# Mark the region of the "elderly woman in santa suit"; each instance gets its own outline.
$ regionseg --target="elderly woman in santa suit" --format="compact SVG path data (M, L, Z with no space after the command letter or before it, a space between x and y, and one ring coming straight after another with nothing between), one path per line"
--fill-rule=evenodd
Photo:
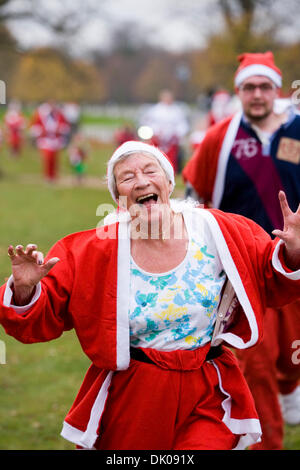
M91 360L91 365L75 400L63 423L62 436L81 448L94 449L243 449L260 439L261 430L251 395L234 356L226 345L242 349L252 346L261 340L263 314L266 305L283 305L299 297L300 277L300 209L294 214L288 207L284 193L279 194L285 225L274 242L259 226L246 218L170 200L174 184L174 172L167 158L159 149L144 143L131 141L124 144L115 151L108 164L108 186L113 198L118 204L118 210L107 218L104 227L69 235L56 243L44 260L36 245L9 247L8 251L12 265L12 275L1 289L0 321L7 333L25 343L51 340L61 335L64 330L75 329L83 350Z

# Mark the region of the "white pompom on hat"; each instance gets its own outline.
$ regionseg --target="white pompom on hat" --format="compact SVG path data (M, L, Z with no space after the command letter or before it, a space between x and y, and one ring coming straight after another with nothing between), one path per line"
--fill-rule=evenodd
M145 153L150 154L156 158L165 172L169 180L172 184L173 188L175 187L175 181L174 170L172 165L167 156L158 148L152 145L139 141L127 141L117 148L108 162L107 167L107 180L108 188L112 197L115 202L117 202L117 197L115 180L114 173L114 168L116 164L120 159L120 158L126 154L141 153Z
M275 85L280 89L282 85L282 74L280 69L275 65L273 53L270 51L263 53L245 53L237 57L240 63L240 64L235 74L234 81L235 86L238 87L241 85L244 80L252 76L264 76L272 80Z

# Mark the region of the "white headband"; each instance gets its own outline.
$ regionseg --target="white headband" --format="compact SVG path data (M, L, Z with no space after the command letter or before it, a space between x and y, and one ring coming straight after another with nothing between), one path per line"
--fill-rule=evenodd
M115 178L113 173L114 167L119 160L124 154L129 153L147 152L154 156L158 161L164 170L172 184L174 189L175 183L174 170L171 164L163 152L156 147L139 141L127 141L115 150L107 165L107 178L108 188L114 201L117 202L117 195L115 191Z

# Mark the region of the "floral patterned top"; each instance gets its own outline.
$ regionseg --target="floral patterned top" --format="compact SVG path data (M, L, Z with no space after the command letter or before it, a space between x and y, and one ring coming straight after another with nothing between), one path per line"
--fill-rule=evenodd
M183 261L174 269L165 273L149 273L137 266L131 256L130 306L129 310L130 332L130 346L135 347L141 347L167 351L178 349L195 349L211 341L221 292L226 277L216 249L211 239L205 240L205 235L203 240L199 241L190 238L188 251Z

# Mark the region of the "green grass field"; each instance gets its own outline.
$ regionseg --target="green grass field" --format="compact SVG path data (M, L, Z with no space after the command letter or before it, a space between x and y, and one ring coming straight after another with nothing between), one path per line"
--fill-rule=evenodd
M60 238L72 232L95 227L100 221L95 211L100 203L112 203L103 181L106 170L106 162L114 147L110 145L91 147L87 165L86 182L80 187L74 184L65 151L61 157L61 178L56 186L48 186L42 180L39 156L36 150L28 143L21 157L17 161L11 157L4 146L0 153L0 193L1 197L0 212L1 229L0 234L0 280L2 285L10 274L10 264L7 254L7 246L35 242L44 253ZM59 436L63 421L75 397L90 361L82 352L76 337L72 331L64 334L61 338L51 342L31 345L24 345L6 335L0 326L0 339L6 343L6 364L0 365L0 450L64 450L74 449L73 445ZM285 449L300 449L300 426L286 428ZM178 180L179 184L174 196L182 194L182 183Z
M36 242L44 254L56 240L71 232L96 227L100 220L96 215L97 206L103 202L110 203L111 199L103 183L106 169L106 162L111 154L112 146L92 147L87 164L86 183L79 187L74 184L65 151L61 156L61 178L56 186L48 186L42 181L39 155L35 149L28 144L23 154L18 160L12 159L5 148L1 151L0 164L1 175L0 184L1 203L0 210L1 229L0 234L0 279L2 284L10 273L10 264L7 255L8 244ZM68 332L58 339L50 343L23 345L5 334L0 326L0 338L6 344L6 365L0 365L0 449L74 449L72 445L59 436L63 419L74 398L90 361L84 356L74 333Z

